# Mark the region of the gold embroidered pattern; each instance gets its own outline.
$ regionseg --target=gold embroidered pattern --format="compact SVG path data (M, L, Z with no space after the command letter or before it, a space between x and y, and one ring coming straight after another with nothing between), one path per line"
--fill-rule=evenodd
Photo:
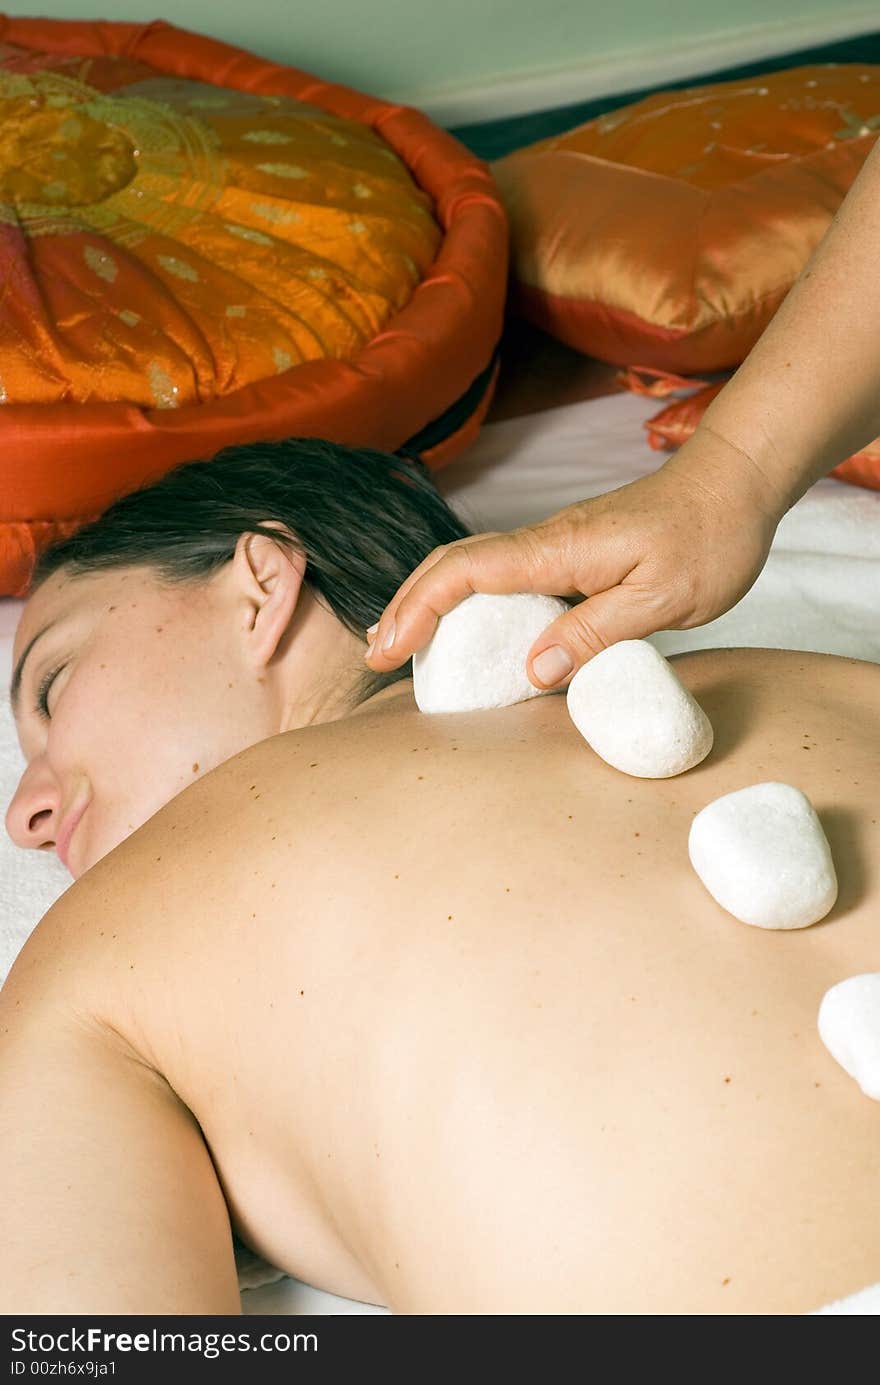
M257 216L277 224L295 224L301 220L300 214L284 207L265 203L251 203L250 210Z
M291 136L280 131L268 130L247 131L242 137L245 141L267 145L281 145L289 143L293 140Z
M93 272L108 283L113 283L118 273L118 267L115 261L111 256L92 245L87 245L83 251L83 257L86 263Z
M142 407L166 409L211 399L310 359L348 358L361 349L404 302L434 259L441 237L426 196L376 130L290 98L235 91L138 67L132 81L128 59L119 59L119 85L114 85L113 57L67 62L33 53L20 71L21 51L0 48L0 226L11 268L0 312L14 312L15 331L0 335L0 372L11 403L126 400ZM69 316L71 293L89 305L70 334L60 323ZM51 237L67 243L44 256L28 254L28 243ZM365 257L357 239L368 232L376 253ZM353 198L362 216L352 220Z
M859 138L880 131L880 114L876 114L863 119L850 109L846 108L841 111L845 124L842 128L834 132L833 138L837 141Z
M225 223L226 228L230 234L247 241L262 245L272 245L272 238L255 229L239 225L229 223Z
M159 255L156 260L166 271L176 277L189 282L198 282L199 276L197 271L190 265L173 256Z
M308 171L299 166L282 163L262 163L257 166L259 170L273 176L289 179L303 179L309 176Z
M159 362L153 360L148 363L148 378L154 402L157 408L172 408L177 406L179 389L168 372Z

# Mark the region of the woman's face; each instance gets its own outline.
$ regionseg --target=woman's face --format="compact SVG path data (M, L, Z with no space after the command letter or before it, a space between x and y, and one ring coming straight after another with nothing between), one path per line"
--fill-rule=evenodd
M13 710L27 767L5 817L8 833L18 846L54 849L77 878L190 783L242 749L276 732L282 709L249 646L245 604L230 598L230 587L222 573L198 585L163 587L149 568L135 567L71 578L62 570L39 587L26 605L14 640L13 667L22 671Z

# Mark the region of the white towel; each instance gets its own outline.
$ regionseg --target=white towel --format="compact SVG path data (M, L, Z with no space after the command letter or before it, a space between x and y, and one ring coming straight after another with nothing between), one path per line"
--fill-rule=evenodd
M53 852L39 852L15 846L4 828L0 835L0 985L29 933L49 907L72 884L72 877ZM11 672L12 636L23 602L0 601L0 777L0 804L5 814L25 765L18 744L7 693Z

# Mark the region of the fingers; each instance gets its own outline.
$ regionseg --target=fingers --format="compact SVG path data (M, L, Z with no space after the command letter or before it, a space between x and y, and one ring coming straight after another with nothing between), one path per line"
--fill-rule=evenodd
M644 591L622 584L588 598L549 625L529 651L526 664L527 675L534 686L544 689L566 685L584 663L610 645L621 640L643 638L659 629L656 603L647 598Z
M473 540L461 540L435 549L414 569L401 585L383 612L379 622L366 633L370 642L366 657L369 663L384 670L399 666L409 655L403 653L398 659L399 644L390 655L390 646L396 637L398 608L403 600L426 573L440 562L461 543ZM433 632L433 625L424 642L428 640ZM442 613L438 612L434 620L434 626ZM389 650L384 650L387 643Z
M433 551L402 585L384 612L372 639L372 650L366 655L369 666L380 672L396 668L430 640L440 617L455 607L461 600L477 591L488 593L507 593L533 590L558 595L558 567L547 560L554 546L535 538L531 531L523 529L505 533L474 536ZM549 576L552 585L545 586Z

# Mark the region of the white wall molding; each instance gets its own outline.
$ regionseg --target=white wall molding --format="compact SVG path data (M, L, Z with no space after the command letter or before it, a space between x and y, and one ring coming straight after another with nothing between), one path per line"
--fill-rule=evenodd
M637 90L767 58L880 30L880 9L874 4L835 8L835 13L826 17L807 16L801 21L775 21L707 34L689 43L676 38L665 45L657 44L620 50L551 70L524 72L501 78L489 78L480 83L457 84L384 92L384 98L420 108L441 126L475 123L596 99L603 96Z

